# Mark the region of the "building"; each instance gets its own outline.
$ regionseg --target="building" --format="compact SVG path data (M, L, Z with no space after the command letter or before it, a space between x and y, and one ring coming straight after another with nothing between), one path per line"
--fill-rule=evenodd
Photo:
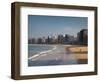
M58 39L57 37L58 41L58 44L60 44L64 43L64 39L63 35L58 35Z
M82 29L81 31L77 33L77 38L78 44L82 44L87 45L88 41L88 30L86 29Z
M38 38L37 41L38 44L42 44L42 38Z
M28 39L28 44L35 44L36 42L35 38L31 38L33 39Z

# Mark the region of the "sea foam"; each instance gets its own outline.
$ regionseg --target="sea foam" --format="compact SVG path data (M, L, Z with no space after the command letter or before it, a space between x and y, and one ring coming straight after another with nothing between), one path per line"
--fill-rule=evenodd
M37 57L41 55L42 56L44 56L40 54L45 54L46 56L46 54L51 52L56 49L57 49L57 46L55 46L50 50L48 50L40 52L28 58L30 60Z

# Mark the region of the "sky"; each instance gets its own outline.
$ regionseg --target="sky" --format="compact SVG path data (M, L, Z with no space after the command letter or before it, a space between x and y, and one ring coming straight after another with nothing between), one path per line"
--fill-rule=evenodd
M50 36L56 36L60 34L64 35L67 34L75 36L77 36L77 33L82 29L87 29L88 25L88 18L86 17L78 17L62 16L50 16L34 15L28 15L28 38L37 38L45 36L45 37Z

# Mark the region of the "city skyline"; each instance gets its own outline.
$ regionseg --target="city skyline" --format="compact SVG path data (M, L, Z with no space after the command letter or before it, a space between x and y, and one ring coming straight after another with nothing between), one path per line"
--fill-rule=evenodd
M66 35L64 34L69 34L73 36L76 36L78 32L82 29L87 29L87 17L73 17L65 16L67 17L63 16L43 16L33 15L29 15L28 18L28 38L36 38L43 37L54 36L58 36L59 34Z
M57 36L56 37L54 36L43 37L35 38L28 39L28 44L76 44L87 45L88 39L88 30L86 29L81 29L80 32L77 33L77 37L76 37L66 34L64 36L60 34Z

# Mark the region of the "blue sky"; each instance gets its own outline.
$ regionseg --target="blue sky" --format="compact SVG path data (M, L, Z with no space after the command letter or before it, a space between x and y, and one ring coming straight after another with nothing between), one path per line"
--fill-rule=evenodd
M64 35L67 34L76 36L78 32L82 29L87 29L88 24L88 20L87 17L77 17L63 16L43 16L39 15L41 16L37 15L29 15L28 18L28 38L37 38L45 36L45 37L50 36L54 36L60 34Z

